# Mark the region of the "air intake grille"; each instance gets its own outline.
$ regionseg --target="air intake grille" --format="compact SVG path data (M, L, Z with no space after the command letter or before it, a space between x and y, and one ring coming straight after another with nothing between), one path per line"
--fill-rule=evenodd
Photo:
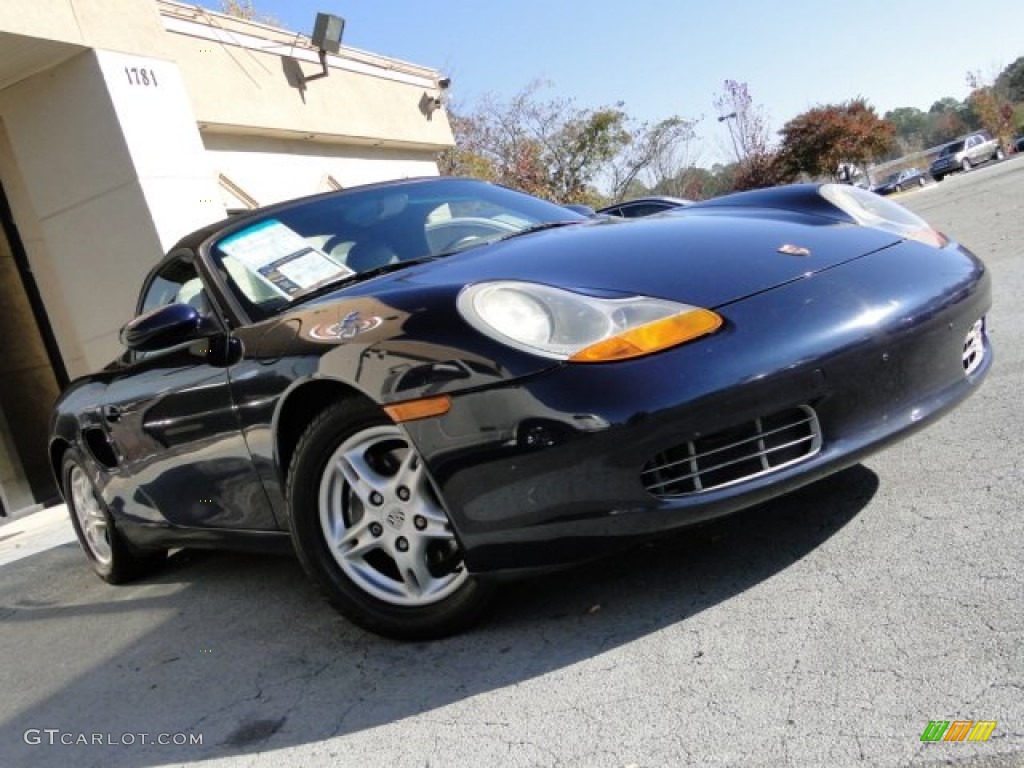
M642 472L642 481L647 491L658 497L676 497L719 488L755 478L791 465L816 454L821 448L820 426L814 410L808 406L798 406L722 431L699 437L658 454L646 464Z
M962 361L965 373L969 375L975 371L984 359L985 352L984 345L984 317L975 322L965 339L964 344Z

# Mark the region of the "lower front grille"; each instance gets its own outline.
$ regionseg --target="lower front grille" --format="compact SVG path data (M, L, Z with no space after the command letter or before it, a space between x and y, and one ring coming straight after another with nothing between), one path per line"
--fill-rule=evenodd
M641 478L646 490L659 498L677 497L724 487L774 472L815 455L821 448L821 434L816 412L809 406L804 405L755 419L748 423L697 438L657 454L643 468Z
M965 338L962 358L965 374L970 375L981 365L985 355L984 340L984 317L975 322Z

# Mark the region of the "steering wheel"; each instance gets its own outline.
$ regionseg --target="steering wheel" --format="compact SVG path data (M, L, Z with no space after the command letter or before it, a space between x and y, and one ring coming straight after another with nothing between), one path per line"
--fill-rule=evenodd
M483 244L490 241L490 238L480 235L465 235L451 240L439 249L438 253L443 253L460 250L473 244Z

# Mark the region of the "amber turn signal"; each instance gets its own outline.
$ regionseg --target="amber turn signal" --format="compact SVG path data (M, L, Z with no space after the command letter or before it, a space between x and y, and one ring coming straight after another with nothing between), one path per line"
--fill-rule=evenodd
M907 238L938 248L944 248L948 243L948 238L942 233L929 227L921 227L923 228L913 230L907 233Z
M398 423L416 420L441 415L449 411L451 404L450 397L446 395L438 396L398 403L384 406L384 410L393 421Z
M571 356L569 361L586 363L615 361L642 356L678 345L715 331L722 325L723 319L714 312L704 309L693 309L642 325L584 348Z

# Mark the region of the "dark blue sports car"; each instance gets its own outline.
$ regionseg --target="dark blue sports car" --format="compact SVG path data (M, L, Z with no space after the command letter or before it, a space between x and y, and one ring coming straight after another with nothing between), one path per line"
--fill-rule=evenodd
M140 576L158 566L169 547L293 548L308 574L338 610L368 630L399 638L430 638L466 628L494 594L496 576L560 566L758 503L835 472L943 415L974 391L992 364L984 321L991 302L989 276L981 261L903 208L869 192L842 185L799 185L726 196L650 219L589 218L508 189L472 180L434 178L373 185L285 203L212 225L183 239L151 272L141 289L137 317L121 331L126 352L105 370L74 382L55 406L49 445L53 466L85 553L100 576L113 583Z

